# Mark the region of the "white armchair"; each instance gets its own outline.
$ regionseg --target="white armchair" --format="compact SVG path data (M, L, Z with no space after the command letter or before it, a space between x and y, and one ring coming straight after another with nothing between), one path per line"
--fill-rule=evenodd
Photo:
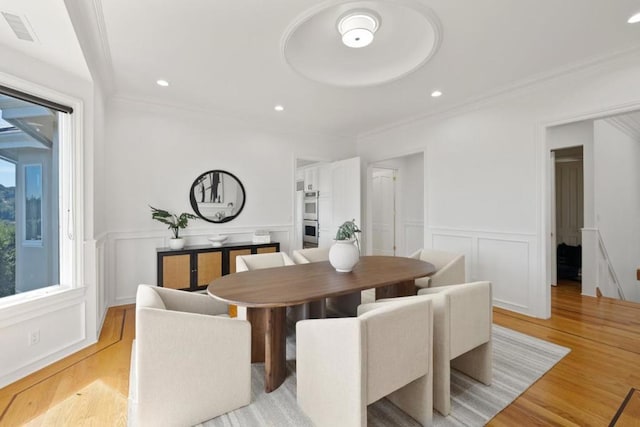
M297 402L317 427L363 427L367 425L367 405L387 396L391 401L423 425L430 425L432 417L432 310L430 300L423 300L392 303L375 303L361 305L358 310L359 316L354 318L308 320L297 323L296 339L297 369Z
M129 392L129 412L128 425L133 426L184 426L197 424L248 404L251 400L251 328L249 322L227 318L227 305L205 295L146 285L139 285L136 298L136 338L133 343L132 350Z
M329 260L329 252L330 248L309 248L305 249L294 250L292 253L292 257L293 261L297 264L302 264L327 261Z
M236 256L236 272L248 271L291 265L296 265L285 252L275 252L274 253L270 253Z
M236 256L236 272L250 271L262 269L294 265L296 265L287 254L283 252L277 252L273 253L269 253L248 255ZM302 304L302 305L290 307L289 316L296 319L308 318L311 309L309 304ZM238 306L237 313L239 318L246 319L246 307Z
M336 310L350 316L355 316L357 312L357 308L361 303L362 293L359 291L337 297L328 298L329 304ZM329 252L330 248L308 248L310 249L294 250L292 253L292 257L296 264L302 264L326 261L329 261ZM322 307L311 306L311 317L318 317L322 318L326 317L326 302L322 301ZM313 315L318 312L321 315Z
M450 393L450 371L451 367L489 386L492 380L492 303L491 282L484 281L463 284L422 289L418 292L418 296L387 299L380 299L380 303L429 299L433 304L433 351L434 389L433 406L437 411L446 416L450 413L451 406Z
M465 283L466 282L465 271L465 260L464 255L442 251L429 249L421 249L410 255L410 258L417 259L428 262L434 265L436 269L435 273L428 277L421 278L414 281L417 288L428 288Z
M450 414L450 371L451 367L487 385L492 383L492 297L491 282L482 281L463 284L423 289L418 292L418 298L426 295L432 298L434 314L434 408L444 415Z

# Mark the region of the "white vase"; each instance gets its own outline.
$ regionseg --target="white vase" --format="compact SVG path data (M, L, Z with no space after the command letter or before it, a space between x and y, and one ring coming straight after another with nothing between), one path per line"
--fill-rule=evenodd
M335 240L329 251L329 260L332 266L339 272L351 272L354 266L358 263L360 255L358 248L354 243L354 238L349 240Z
M185 240L182 238L170 238L169 241L169 245L170 249L175 250L183 249L185 245Z

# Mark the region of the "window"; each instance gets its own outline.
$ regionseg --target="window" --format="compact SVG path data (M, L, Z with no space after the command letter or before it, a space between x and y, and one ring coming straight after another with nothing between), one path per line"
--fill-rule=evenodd
M51 287L60 287L73 284L73 264L72 224L61 220L69 212L70 217L72 198L72 159L69 135L71 108L5 87L0 86L0 296L1 302L16 295Z
M38 244L42 243L42 200L43 196L42 189L42 165L38 164L36 165L24 165L25 170L24 174L25 178L25 182L24 187L25 191L24 210L25 216L24 223L25 227L24 234L24 238L25 242Z

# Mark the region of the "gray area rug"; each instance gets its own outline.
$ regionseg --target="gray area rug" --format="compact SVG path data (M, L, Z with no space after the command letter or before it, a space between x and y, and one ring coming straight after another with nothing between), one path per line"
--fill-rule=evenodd
M452 410L450 416L444 417L434 411L433 422L435 426L482 426L513 401L566 355L571 350L500 326L493 325L494 376L492 386L486 386L456 371L452 371L451 385L452 389ZM252 404L208 421L200 425L204 427L257 427L312 426L311 422L298 407L296 401L295 348L295 335L290 333L287 339L287 358L288 376L283 385L269 395L264 392L264 364L254 364L252 370ZM382 399L368 407L368 425L377 427L388 426L411 427L420 425L386 399Z

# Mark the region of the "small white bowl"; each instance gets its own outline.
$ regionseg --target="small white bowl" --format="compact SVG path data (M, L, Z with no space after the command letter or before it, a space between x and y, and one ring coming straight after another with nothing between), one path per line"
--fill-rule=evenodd
M212 246L217 247L222 246L222 243L226 240L228 236L220 235L216 235L208 238L209 241L211 242Z

